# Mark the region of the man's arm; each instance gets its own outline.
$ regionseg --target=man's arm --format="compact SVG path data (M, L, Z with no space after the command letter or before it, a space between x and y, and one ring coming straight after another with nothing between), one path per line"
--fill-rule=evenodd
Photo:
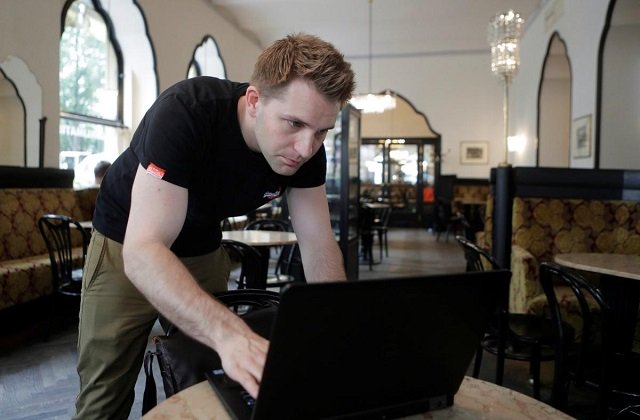
M185 333L217 351L228 374L242 385L252 395L256 397L269 343L251 330L243 321L222 304L215 300L199 286L188 270L169 249L183 226L187 211L188 193L186 189L148 175L143 167L139 165L132 191L131 209L123 246L123 254L125 273L132 282L159 311Z
M310 282L346 280L343 262L343 257L331 227L329 210L326 195L325 185L313 188L288 188L287 193L287 202L292 224L300 246L302 260L306 278Z

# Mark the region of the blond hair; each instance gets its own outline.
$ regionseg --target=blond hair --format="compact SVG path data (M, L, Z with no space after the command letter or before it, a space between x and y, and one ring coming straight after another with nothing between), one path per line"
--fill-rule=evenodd
M319 92L329 99L337 101L343 106L351 97L355 88L354 75L350 63L346 62L343 55L331 44L315 36L306 34L293 34L275 42L261 53L257 60L251 80L251 84L259 88L262 94L266 96L277 96L290 81L299 77L303 78L311 82Z

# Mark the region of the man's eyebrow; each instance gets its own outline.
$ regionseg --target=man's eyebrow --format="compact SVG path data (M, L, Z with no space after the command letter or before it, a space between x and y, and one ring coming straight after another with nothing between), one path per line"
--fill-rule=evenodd
M300 118L292 115L284 114L283 115L284 119L295 121L302 124L306 126L310 126L307 122ZM318 129L317 131L327 131L332 129L335 128L335 123L330 126L323 128Z

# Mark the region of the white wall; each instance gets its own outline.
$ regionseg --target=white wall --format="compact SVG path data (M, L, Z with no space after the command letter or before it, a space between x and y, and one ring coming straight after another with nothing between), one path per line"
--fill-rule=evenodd
M600 162L600 168L640 169L640 26L623 26L611 28L607 40L607 46L605 50L605 64L603 68L603 85L601 131L601 138L607 140L602 143Z
M441 173L446 174L455 174L463 178L488 178L490 166L496 166L502 159L504 152L502 145L502 89L500 84L490 71L489 53L485 54L448 54L387 59L381 58L376 59L375 72L372 88L374 92L381 91L387 88L394 90L411 102L415 108L425 114L434 130L442 135L442 164ZM491 141L489 149L490 165L461 165L459 153L461 141ZM368 74L368 59L352 60L353 67L357 74ZM362 87L368 84L358 82Z
M571 115L572 120L585 115L595 115L596 107L598 49L604 25L609 1L599 0L549 0L538 14L529 22L521 43L521 69L513 84L513 90L511 120L512 134L524 135L527 140L525 150L514 157L514 164L520 166L535 166L537 138L536 134L538 89L547 46L553 33L557 31L566 44L566 48L572 70ZM594 152L591 157L584 159L573 159L570 163L570 167L594 167ZM545 15L555 9L562 10L556 22L550 25L545 23ZM592 133L596 132L595 119L592 117Z
M454 173L463 178L487 178L490 168L501 162L503 154L502 87L490 72L490 53L488 45L486 51L383 57L376 58L372 87L374 91L390 89L399 93L425 114L434 130L442 135L442 173ZM528 139L523 152L511 154L512 163L521 166L535 166L538 89L546 51L551 36L556 30L565 41L573 75L571 94L571 119L590 114L595 116L598 49L609 2L605 0L547 0L540 11L527 23L521 49L521 69L511 88L510 135L523 135ZM244 81L250 77L254 62L261 49L217 13L203 0L138 0L144 13L155 52L160 91L185 77L188 64L194 49L206 35L214 36L230 79ZM0 62L10 55L21 58L33 72L42 90L42 115L28 118L47 116L45 166L58 166L58 49L61 10L65 0L1 0L0 6ZM461 165L459 153L461 141L489 141L489 165ZM368 58L351 58L359 86L368 86ZM572 160L571 167L594 167L593 152L591 158ZM545 15L552 10L559 11L557 20L551 24L545 23ZM135 84L129 88L135 91L141 87ZM593 118L593 133L598 122Z

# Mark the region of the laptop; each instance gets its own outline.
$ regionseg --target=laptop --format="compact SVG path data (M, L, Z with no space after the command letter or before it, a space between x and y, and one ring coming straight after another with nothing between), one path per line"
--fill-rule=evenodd
M451 274L419 277L292 285L283 290L270 335L270 343L258 397L254 400L235 382L226 376L222 368L215 368L204 374L232 418L241 420L284 419L389 419L446 407L451 405L499 300L508 286L510 271L499 270L488 272Z

